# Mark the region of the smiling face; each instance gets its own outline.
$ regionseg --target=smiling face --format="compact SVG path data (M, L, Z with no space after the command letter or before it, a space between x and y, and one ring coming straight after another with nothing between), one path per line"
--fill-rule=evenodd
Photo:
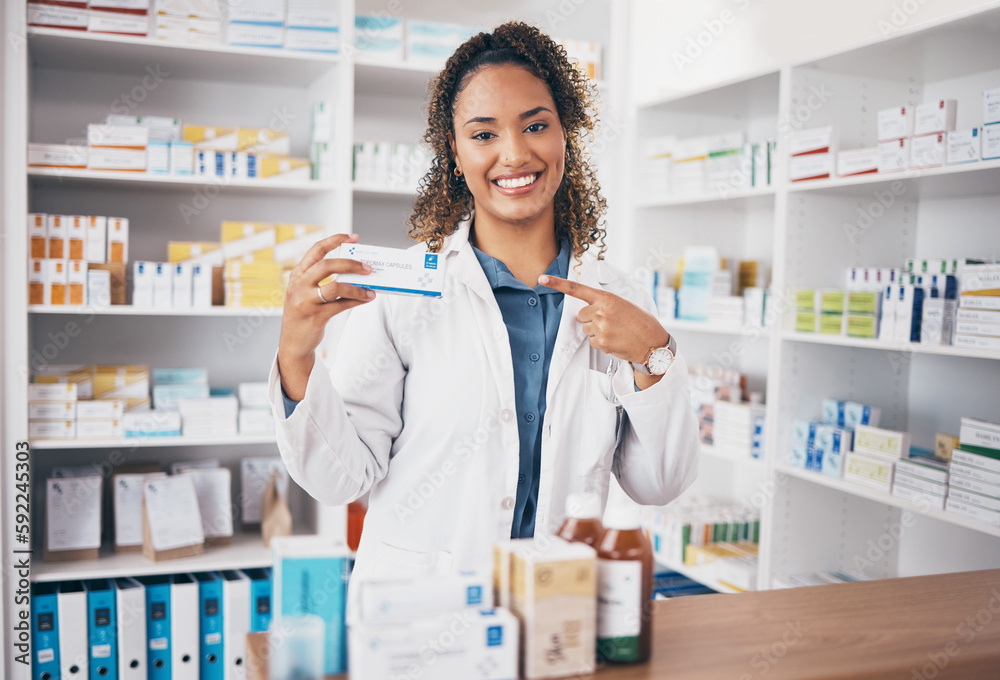
M477 217L511 224L524 225L543 219L553 222L553 200L564 176L566 140L552 95L546 83L521 67L510 65L485 67L472 76L455 103L452 148L456 161L474 198Z

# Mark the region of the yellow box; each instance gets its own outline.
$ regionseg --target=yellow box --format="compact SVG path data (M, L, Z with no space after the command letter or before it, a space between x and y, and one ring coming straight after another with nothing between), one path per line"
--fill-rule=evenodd
M843 334L845 330L845 318L843 313L832 313L824 312L820 314L819 331L822 334Z
M137 365L100 365L95 367L93 397L100 399L120 398L129 399L149 399L149 374L147 366Z
M222 243L228 243L271 230L276 230L277 226L275 223L261 222L223 221L221 225L220 233Z
M44 295L44 304L55 305L67 305L68 293L68 261L63 259L49 259L43 261L45 270Z
M93 399L94 365L56 365L44 367L43 372L33 376L32 381L38 384L76 384L76 391L79 399Z
M200 257L204 255L221 249L221 243L217 242L180 242L170 241L168 244L168 263L179 263L188 260Z
M226 262L224 275L227 280L236 281L259 280L281 282L282 268L276 262L256 261L247 263L241 260L231 260Z
M260 178L278 178L292 180L311 180L311 164L309 159L284 157L272 155L265 155L260 158Z
M802 289L796 291L796 308L800 310L813 311L817 310L817 291L813 289Z
M270 154L271 155L287 157L290 153L290 138L288 132L276 131L269 128L238 128L237 133L237 142L239 151Z
M323 231L323 227L311 224L278 224L276 227L277 233L276 238L276 242L280 244L289 241L315 233L319 233Z
M878 325L877 318L872 314L849 314L847 318L847 335L851 337L873 338L877 338Z
M799 311L796 313L795 330L798 332L817 332L819 327L819 314L811 311Z
M820 311L826 313L836 313L843 314L847 308L847 294L845 290L829 289L825 289L820 292Z
M67 304L74 305L85 305L87 297L87 273L88 271L87 262L82 260L69 260L67 263Z
M936 433L935 438L935 458L945 461L951 461L952 457L952 451L960 446L960 439L958 436L942 433Z

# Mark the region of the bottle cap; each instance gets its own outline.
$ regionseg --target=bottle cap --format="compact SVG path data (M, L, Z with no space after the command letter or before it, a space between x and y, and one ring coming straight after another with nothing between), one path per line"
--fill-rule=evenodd
M577 519L596 519L600 518L601 510L601 499L596 493L588 492L568 494L566 502L566 514L568 518Z
M630 500L623 500L612 504L609 504L604 517L603 525L605 529L624 530L640 529L640 507Z

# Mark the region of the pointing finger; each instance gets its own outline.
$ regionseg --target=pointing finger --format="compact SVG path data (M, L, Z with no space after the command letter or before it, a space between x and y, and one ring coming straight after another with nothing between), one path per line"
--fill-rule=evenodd
M538 280L539 284L553 289L584 301L589 304L593 304L603 295L603 291L572 281L554 276L542 275Z

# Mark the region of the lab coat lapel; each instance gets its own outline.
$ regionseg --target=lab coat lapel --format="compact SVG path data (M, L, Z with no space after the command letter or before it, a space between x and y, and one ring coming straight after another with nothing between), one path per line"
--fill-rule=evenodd
M552 403L551 396L580 346L587 339L577 318L578 313L588 303L575 297L564 295L562 313L550 365L547 390L547 403ZM588 259L576 266L579 259L575 258L569 268L568 279L579 282L590 287L599 288L600 286L593 262Z

